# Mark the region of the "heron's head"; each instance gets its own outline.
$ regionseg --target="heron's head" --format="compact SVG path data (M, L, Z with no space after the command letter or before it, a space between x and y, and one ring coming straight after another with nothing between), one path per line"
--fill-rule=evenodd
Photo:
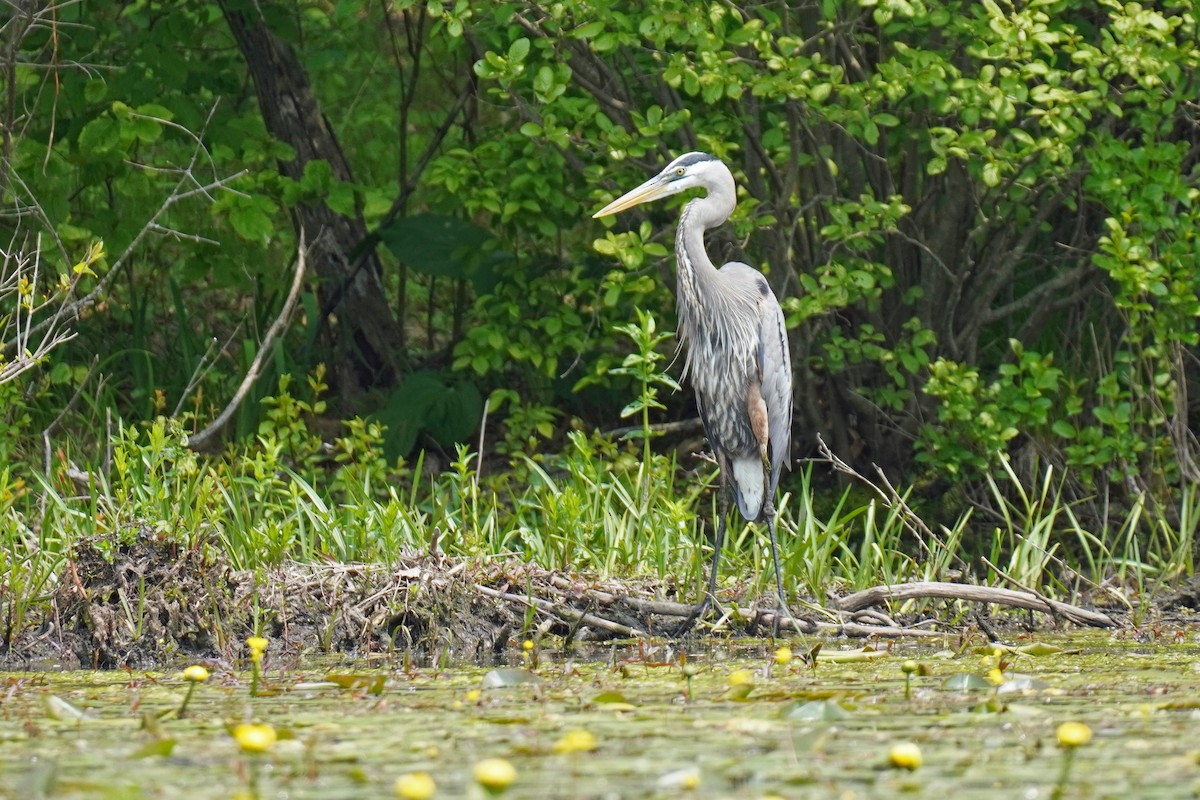
M659 174L618 198L594 214L594 219L620 212L639 204L666 197L694 188L705 188L711 192L722 180L732 181L728 168L718 158L705 153L691 152L680 156L667 165Z

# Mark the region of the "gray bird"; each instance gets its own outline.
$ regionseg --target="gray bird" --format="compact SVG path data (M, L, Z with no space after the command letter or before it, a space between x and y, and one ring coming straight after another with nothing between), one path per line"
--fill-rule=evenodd
M718 565L728 517L728 497L730 488L741 514L747 521L768 523L780 602L790 618L783 587L775 527L774 497L783 466L788 465L792 411L792 374L783 311L763 274L746 264L732 261L716 269L705 250L704 232L725 222L735 207L735 182L726 164L711 155L692 151L675 159L657 175L593 214L596 219L634 206L696 188L707 189L707 195L690 200L682 210L676 234L677 300L680 339L687 345L684 373L695 390L698 409L720 470L719 520L706 597L684 627L688 627L714 602Z

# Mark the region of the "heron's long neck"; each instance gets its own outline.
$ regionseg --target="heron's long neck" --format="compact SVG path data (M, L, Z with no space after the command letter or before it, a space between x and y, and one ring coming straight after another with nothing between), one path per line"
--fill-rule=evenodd
M683 338L689 338L698 327L711 320L710 305L720 295L716 288L718 277L716 268L705 250L704 234L707 229L717 226L727 219L733 208L711 196L691 200L683 209L677 230L676 242L678 307Z

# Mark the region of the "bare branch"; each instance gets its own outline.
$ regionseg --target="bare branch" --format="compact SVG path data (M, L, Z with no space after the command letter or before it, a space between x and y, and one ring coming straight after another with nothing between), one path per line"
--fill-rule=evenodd
M300 229L296 268L291 288L281 312L268 329L256 356L233 397L218 417L204 429L188 438L188 445L194 450L203 449L228 422L250 392L261 373L263 365L271 351L273 343L286 326L297 304L306 270L308 250L304 230Z

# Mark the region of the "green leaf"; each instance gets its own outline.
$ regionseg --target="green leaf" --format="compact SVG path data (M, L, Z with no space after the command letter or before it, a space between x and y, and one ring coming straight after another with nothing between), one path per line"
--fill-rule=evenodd
M609 256L614 256L617 251L617 245L615 241L609 238L604 239L597 239L593 241L593 248L598 254Z
M1074 425L1064 420L1057 420L1052 424L1051 429L1057 436L1068 439L1073 439L1079 434Z
M153 740L145 744L132 753L130 757L136 759L158 756L161 757L170 757L176 744L177 740L173 738L162 738Z
M991 188L998 186L1001 181L1001 169L999 164L995 162L989 162L983 166L982 176L985 185Z
M531 43L527 37L522 37L515 40L510 46L508 52L508 58L511 63L515 64L519 64L524 61L530 50Z
M274 231L274 225L271 217L256 205L240 205L230 209L229 216L230 223L238 235L248 240L265 243L269 241Z
M88 122L80 132L77 142L78 150L85 155L98 155L107 154L120 149L120 131L117 122L108 116L101 116Z
M582 25L574 30L574 36L579 39L589 39L603 32L605 28L605 21L598 20L593 22Z
M492 290L498 278L495 268L509 259L505 253L485 251L486 246L493 240L491 234L482 228L452 216L432 214L420 214L397 218L378 230L379 237L392 253L411 268L422 274L472 281L477 291L484 294Z
M341 215L349 217L355 214L357 206L355 191L352 184L343 182L335 182L329 187L325 200L330 209Z
M172 121L174 118L174 113L168 108L162 105L155 103L147 103L139 105L135 110L139 114L165 121Z
M99 103L107 96L108 82L95 79L86 82L84 89L84 99L90 103Z
M420 370L408 375L402 385L390 394L386 403L371 416L388 427L384 436L385 451L390 458L408 455L423 431L447 449L457 442L463 441L475 432L482 417L483 405L482 395L474 383L429 370ZM482 375L491 366L484 359L481 364L473 362L472 367Z

